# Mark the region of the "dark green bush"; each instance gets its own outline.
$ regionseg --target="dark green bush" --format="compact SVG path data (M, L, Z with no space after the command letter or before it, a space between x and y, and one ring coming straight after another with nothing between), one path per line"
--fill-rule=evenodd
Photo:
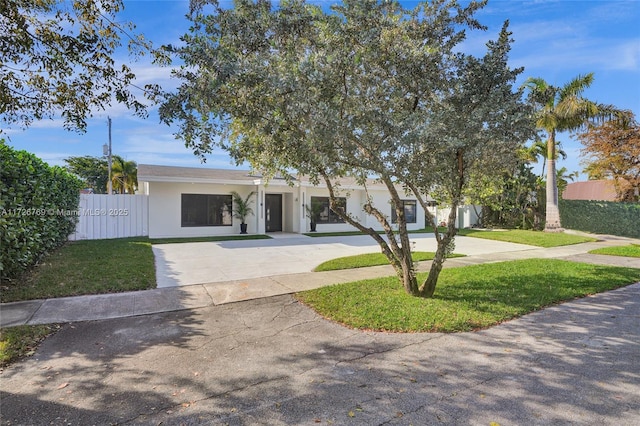
M636 238L640 238L640 203L626 203L599 201L573 200L561 200L559 205L562 225L565 228L601 234L608 234Z
M25 151L17 151L6 145L4 139L0 141L0 278L5 279L16 277L36 262L42 255L64 243L76 227L79 196L79 190L82 184L80 180L59 166L51 167L34 155Z

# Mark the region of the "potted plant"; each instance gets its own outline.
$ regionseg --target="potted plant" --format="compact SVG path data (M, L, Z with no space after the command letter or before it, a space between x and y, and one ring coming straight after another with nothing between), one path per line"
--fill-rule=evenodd
M247 225L245 222L246 216L253 214L253 210L250 206L252 202L251 198L255 192L253 191L251 192L243 199L241 195L235 191L232 191L231 193L233 200L233 217L241 220L241 234L247 234Z
M306 215L310 220L310 232L316 232L316 226L317 222L320 218L320 215L324 208L324 206L320 203L314 202L305 205Z

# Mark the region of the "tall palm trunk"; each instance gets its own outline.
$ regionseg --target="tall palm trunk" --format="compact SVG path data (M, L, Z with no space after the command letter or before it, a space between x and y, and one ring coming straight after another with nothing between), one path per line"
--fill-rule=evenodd
M555 130L551 130L547 144L547 168L546 191L546 213L545 232L559 232L563 231L560 221L560 217L558 205L558 196L556 170L556 153Z

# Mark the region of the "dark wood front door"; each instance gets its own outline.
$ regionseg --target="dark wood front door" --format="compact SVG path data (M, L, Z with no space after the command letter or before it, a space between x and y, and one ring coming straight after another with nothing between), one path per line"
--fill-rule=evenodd
M282 194L265 194L265 220L266 232L275 232L282 231Z

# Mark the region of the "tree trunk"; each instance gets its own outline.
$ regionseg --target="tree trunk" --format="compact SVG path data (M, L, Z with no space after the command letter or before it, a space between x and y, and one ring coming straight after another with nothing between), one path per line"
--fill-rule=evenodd
M442 244L438 244L438 248L435 255L427 278L420 288L419 295L421 297L427 298L431 298L435 291L440 272L441 272L445 258L446 246Z
M410 249L406 250L403 246L402 250L404 257L400 260L401 268L401 273L398 274L400 278L407 293L413 296L420 296L420 292L416 275L411 257L411 253Z
M436 252L427 278L420 288L418 296L426 298L432 297L435 291L439 276L450 248L449 246L453 241L457 232L456 227L458 205L457 201L452 203L450 212L448 218L448 225L447 232L441 238L437 238L438 243Z
M546 218L544 232L562 232L563 230L561 226L558 204L558 192L556 178L556 168L555 131L552 131L547 142L547 170L546 193Z

